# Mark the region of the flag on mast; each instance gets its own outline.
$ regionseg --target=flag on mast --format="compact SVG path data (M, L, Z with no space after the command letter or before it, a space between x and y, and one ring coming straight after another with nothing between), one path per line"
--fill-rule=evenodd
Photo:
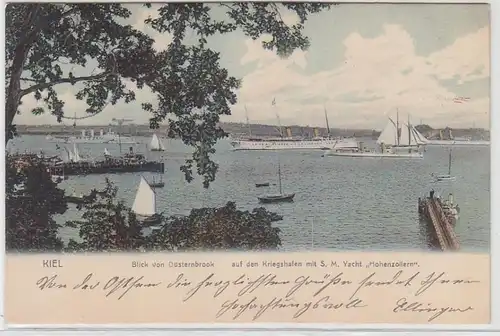
M274 97L272 103L273 106L276 105L276 101Z

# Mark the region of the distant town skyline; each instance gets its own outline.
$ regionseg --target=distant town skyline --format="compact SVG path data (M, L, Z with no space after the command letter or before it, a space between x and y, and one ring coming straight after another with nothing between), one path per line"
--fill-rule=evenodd
M311 39L311 47L305 51L295 51L289 58L281 59L274 52L263 50L261 43L266 37L254 41L237 32L209 39L210 46L221 53L221 65L227 68L230 74L242 79L242 86L238 91L238 103L232 107L232 115L220 118L224 122L246 122L247 116L250 123L278 125L278 114L282 125L325 126L325 109L332 128L379 129L384 128L388 116L394 117L398 109L401 118L406 120L410 114L413 124L422 122L435 128L450 127L463 128L478 127L489 129L490 109L490 53L489 5L481 4L342 4L312 16L306 21L304 33ZM147 89L137 90L137 100L129 104L121 103L108 107L99 115L79 121L78 125L108 125L113 118L130 118L137 124L146 124L150 116L140 108L141 103L155 101L155 97ZM169 34L158 34L143 24L150 14L153 18L160 3L148 9L139 4L127 4L134 14L128 22L153 37L159 50L166 48L170 42ZM55 117L50 115L34 116L28 112L38 104L33 97L24 97L20 115L16 116L14 123L26 125L57 124ZM59 85L56 89L66 103L65 112L67 116L83 116L87 104L74 98L76 90L69 85ZM88 68L65 66L77 75L90 74L96 66L90 62ZM297 18L282 8L283 21L291 25ZM220 8L214 3L214 16L222 15Z

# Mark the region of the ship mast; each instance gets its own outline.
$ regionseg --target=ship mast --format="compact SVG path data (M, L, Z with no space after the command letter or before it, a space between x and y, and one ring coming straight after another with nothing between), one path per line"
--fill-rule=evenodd
M328 117L325 105L324 107L324 111L326 122L327 132L329 138L331 135L329 124Z
M408 132L408 145L411 146L411 134L412 130L411 132L410 121L410 117L408 114L408 126L407 124Z
M249 135L251 138L252 134L251 128L249 120L248 113L246 105L245 106L245 110L246 120L249 132Z
M400 143L400 139L399 122L399 111L397 108L397 117L396 124L397 140L397 144L399 147Z
M280 195L284 194L282 192L281 173L281 170L279 158L278 159L278 171L279 183L279 187Z

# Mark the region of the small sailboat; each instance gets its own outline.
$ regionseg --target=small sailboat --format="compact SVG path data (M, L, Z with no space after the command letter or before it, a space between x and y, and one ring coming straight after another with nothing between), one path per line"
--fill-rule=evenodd
M153 188L163 188L165 186L165 182L163 180L162 175L159 175L159 180L157 181L153 176L153 179L151 183L148 184Z
M434 175L437 182L438 181L454 181L455 179L455 177L451 175L452 157L452 152L451 147L449 152L448 169L448 174L436 175Z
M81 161L81 156L80 156L78 147L76 143L73 143L73 162L77 162Z
M149 184L142 175L132 208L132 211L137 215L138 219L142 221L146 225L154 225L160 223L160 218L156 211L156 194L153 188Z
M111 155L109 151L108 152L107 148L104 148L104 156L106 157L110 157Z
M282 188L281 173L281 168L279 162L278 164L278 170L279 188L279 192L281 192L277 195L271 195L258 197L258 200L262 203L269 203L288 202L292 202L294 198L295 194L296 193L287 194L283 194Z
M154 133L152 139L150 143L150 150L153 151L164 151L165 149L165 148L162 142L156 134L157 133Z

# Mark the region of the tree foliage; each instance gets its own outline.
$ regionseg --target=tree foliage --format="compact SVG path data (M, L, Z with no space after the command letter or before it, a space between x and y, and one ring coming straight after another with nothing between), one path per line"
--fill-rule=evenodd
M126 207L122 200L117 200L117 188L106 178L106 187L101 190L93 189L90 194L84 197L84 203L78 205L78 209L83 211L81 220L69 221L65 225L79 230L80 243L71 238L67 250L74 251L99 252L134 251L139 251L145 245L145 239L142 233L142 228L134 213L130 209Z
M134 82L138 88L149 87L156 96L158 104L148 103L142 105L143 109L151 114L150 127L157 128L162 121L168 121L171 136L180 137L184 143L194 147L193 157L180 168L188 181L192 181L194 169L203 177L205 188L213 181L218 167L211 159L215 142L227 134L218 126L220 116L231 114L230 106L236 103L236 91L241 81L233 77L219 64L219 53L207 47L207 39L211 36L240 30L254 40L265 34L271 37L262 44L266 49L273 50L285 58L298 48L307 49L310 41L301 33L308 15L328 8L331 4L311 3L294 3L241 2L215 4L199 3L176 3L164 4L159 8L156 17L147 18L146 23L158 32L171 34L172 41L166 50L154 50L152 38L129 25L121 23L132 15L127 5L106 3L9 3L6 9L6 140L10 139L15 133L14 119L23 96L30 95L43 102L48 110L60 120L64 117L65 107L56 90L57 86L63 83L82 86L75 97L88 104L87 112L91 115L98 113L110 103L114 105L119 101L129 102L135 100L135 92L126 88L125 80ZM82 76L63 71L62 63L86 66L90 58L98 63L97 71ZM300 21L291 27L285 24L282 17L284 9L295 12ZM217 8L226 11L222 20L214 19L213 11ZM186 43L187 33L198 38L194 43ZM38 114L45 112L43 107L36 107L31 112Z
M59 225L53 220L53 215L62 214L68 209L64 197L64 191L58 188L51 178L45 165L36 159L25 159L21 162L16 157L6 156L6 189L5 193L6 225L6 251L52 252L59 251L63 248L63 242L58 236Z
M276 249L281 246L280 229L272 226L273 222L280 221L282 217L263 208L256 208L252 212L238 210L234 202L228 202L225 206L218 208L209 208L193 209L188 216L175 216L167 218L161 230L155 231L149 238L148 249L157 250L171 250L180 251L203 250L265 250Z
M106 187L101 190L94 189L86 198L86 202L78 208L83 212L80 220L66 222L68 226L79 229L80 242L71 240L67 249L71 251L107 252L118 251L173 251L229 249L258 250L276 249L282 244L279 235L279 228L272 227L272 223L283 218L262 208L255 209L251 212L238 210L233 202L229 202L225 207L193 209L188 216L161 217L160 228L148 233L148 229L122 201L116 198L117 188L106 179Z

